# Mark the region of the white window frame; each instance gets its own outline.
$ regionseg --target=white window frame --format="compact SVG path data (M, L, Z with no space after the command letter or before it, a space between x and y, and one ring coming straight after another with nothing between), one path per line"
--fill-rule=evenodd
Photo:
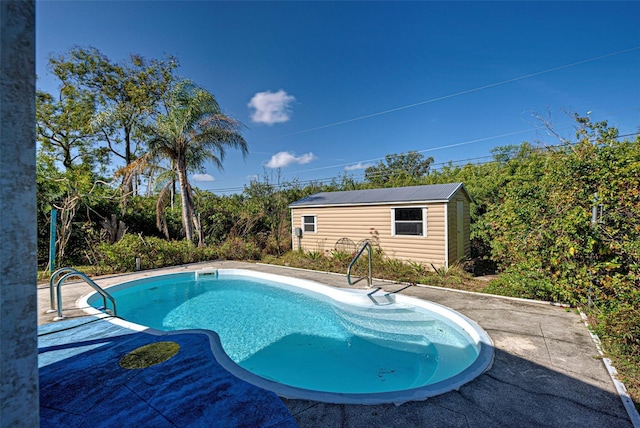
M301 226L303 233L303 234L310 233L317 233L317 215L303 215L305 214L301 215ZM305 218L307 217L313 217L313 231L308 231L305 229L305 225L309 225L312 223L305 223Z
M428 209L424 206L404 206L400 207L391 207L391 235L395 237L412 238L422 238L428 236L427 227L428 223L427 219L427 215ZM421 209L422 213L422 235L416 235L396 234L396 209Z

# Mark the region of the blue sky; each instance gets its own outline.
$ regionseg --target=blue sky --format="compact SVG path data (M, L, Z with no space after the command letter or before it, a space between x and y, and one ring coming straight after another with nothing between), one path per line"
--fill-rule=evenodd
M61 1L36 2L36 69L39 89L56 93L56 82L45 70L49 55L66 53L73 46L94 46L115 61L126 60L132 52L152 59L175 54L181 63L178 73L213 92L225 113L241 121L246 127L243 133L250 149L244 161L238 152L229 152L222 172L209 165L204 173L193 177L195 186L219 193L241 192L250 179L266 174L288 181L328 180L348 173L361 180L365 168L390 154L417 151L435 158L435 169L439 164L489 156L491 148L525 141L555 143L534 115L549 117L563 136L573 136L573 124L565 112L589 113L593 120L607 120L624 135L640 131L640 2L518 2L367 2Z

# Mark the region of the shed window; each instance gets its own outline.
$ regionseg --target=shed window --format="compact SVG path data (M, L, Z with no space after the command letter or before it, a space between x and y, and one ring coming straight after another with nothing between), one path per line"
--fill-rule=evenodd
M302 228L305 233L315 233L317 228L317 216L313 215L311 216L302 216Z
M410 236L426 236L426 221L427 217L426 212L426 208L394 208L392 213L393 219L393 235Z

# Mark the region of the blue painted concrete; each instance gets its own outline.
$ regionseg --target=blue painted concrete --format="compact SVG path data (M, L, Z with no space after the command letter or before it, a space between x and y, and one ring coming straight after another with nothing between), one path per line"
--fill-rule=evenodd
M87 317L39 326L40 407L42 427L122 427L126 426L151 427L297 427L294 419L277 395L247 383L233 376L217 363L210 349L209 336L199 333L182 333L160 336L131 330L94 317ZM170 340L180 344L180 350L176 356L160 364L142 369L130 370L119 367L119 360L133 350L151 343Z

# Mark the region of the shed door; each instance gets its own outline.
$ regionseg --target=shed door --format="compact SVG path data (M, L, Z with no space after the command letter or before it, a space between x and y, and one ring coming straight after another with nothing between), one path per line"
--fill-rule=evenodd
M457 201L456 220L457 247L456 259L461 259L464 255L464 201Z

